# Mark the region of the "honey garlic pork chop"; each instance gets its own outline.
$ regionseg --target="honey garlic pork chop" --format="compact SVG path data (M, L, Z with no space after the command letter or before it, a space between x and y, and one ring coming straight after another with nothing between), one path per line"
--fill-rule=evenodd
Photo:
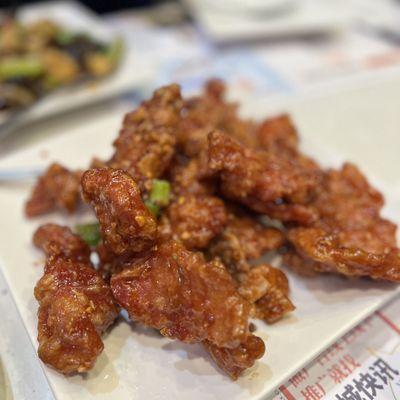
M84 248L80 239L65 227L58 227L52 223L39 228L34 235L34 242L45 251L47 257L43 276L37 283L35 289L35 297L39 303L38 318L38 338L39 344L38 353L41 360L63 374L87 372L91 369L104 346L100 336L113 322L118 314L118 309L114 301L110 288L103 280L94 268L87 257L90 248Z
M171 183L171 188L174 195L176 196L189 193L195 195L214 194L216 191L215 180L205 178L207 166L206 152L202 152L200 155L189 159L178 155L174 160L169 170L168 178Z
M396 226L389 221L382 218L380 214L384 201L382 195L370 185L366 179L354 165L347 163L339 170L328 170L325 174L325 178L317 196L313 202L313 207L317 210L320 217L311 227L296 227L289 230L287 236L293 247L288 253L285 258L288 265L293 265L296 270L308 274L312 272L328 272L357 277L362 276L392 281L400 281L400 253L396 243Z
M313 170L296 168L290 161L269 152L255 150L244 146L230 137L219 131L214 131L209 134L207 151L208 159L208 174L219 178L221 194L229 199L245 205L253 211L265 214L272 218L277 218L284 222L296 222L304 224L310 223L318 217L308 204L314 195L318 184L318 177Z
M177 196L170 204L160 222L160 232L164 238L173 238L181 241L189 250L196 249L206 249L212 239L222 231L227 222L227 212L223 201L217 197L209 195L194 195L186 194Z
M266 264L254 266L256 260L267 251L276 250L286 241L288 250L283 259L293 268L302 273L328 272L396 281L400 280L400 257L395 238L396 226L380 216L383 199L354 166L347 164L340 170L322 170L318 164L300 151L298 133L287 114L269 118L259 124L239 118L236 105L225 101L225 87L220 81L214 80L207 83L202 95L182 100L179 85L165 86L155 91L152 98L127 115L114 145L114 154L109 161L96 160L82 179L82 193L93 207L101 225L101 242L96 248L100 260L98 273L91 266L88 247L65 228L49 225L38 230L33 241L47 253L46 273L37 286L36 295L40 303L39 326L40 353L43 359L63 372L85 371L91 367L102 348L100 334L115 314L115 305L109 304L110 290L99 274L106 277L118 302L127 309L132 319L158 329L166 336L191 343L200 342L224 371L234 379L264 354L264 342L249 331L249 315L273 323L295 309L288 296L288 281L283 272ZM73 211L79 201L79 175L55 163L39 180L26 207L26 215L32 216L58 209ZM162 205L151 208L151 193L158 182L169 189ZM261 214L281 222L279 230L260 223ZM70 347L71 337L76 339L77 349ZM200 249L204 254L191 251Z
M150 190L152 179L162 176L168 168L175 152L177 126L180 121L182 102L179 85L174 84L160 88L155 91L151 99L142 103L138 108L125 116L121 130L114 144L115 151L112 157L106 164L115 169L123 169L133 178L143 192Z
M210 354L218 366L231 377L231 379L235 380L247 369L253 366L256 360L261 358L265 352L265 345L262 339L252 334L250 334L245 341L235 348L232 349L228 348L219 347L208 341L204 341L203 345Z
M33 217L51 212L55 210L61 210L70 213L75 211L80 200L79 186L81 171L71 171L57 163L52 163L47 169L38 179L31 192L30 196L25 205L25 213L27 217Z
M57 225L58 224L49 223L41 226L34 232L33 239L33 244L44 252L47 257L60 255L72 260L76 259L77 261L90 262L90 249L88 246L79 236L72 234L71 230L69 227Z
M190 252L181 243L171 240L163 241L162 236L151 249L140 254L133 254L131 261L125 255L120 272L112 274L111 283L113 294L118 303L127 310L132 319L158 329L164 335L191 343L201 341L217 361L218 365L235 379L245 369L251 365L264 354L264 342L249 332L249 318L250 304L238 294L236 284L224 266L217 260L206 262L201 253ZM113 190L119 191L119 195L125 194L126 199L134 195L128 186L110 187L110 195L104 197L102 201L108 209L118 209L118 214L111 213L107 224L118 225L118 215L125 212L132 217L130 202L120 203L121 207L115 207L116 196L111 195ZM127 180L132 179L126 174L122 173ZM104 224L105 219L100 219L100 225ZM98 174L102 171L96 170L92 174ZM94 196L102 196L100 192ZM94 204L98 201L93 197ZM105 259L109 259L107 253Z
M175 130L180 118L181 100L179 85L171 85L157 90L149 101L145 101L135 110L125 116L119 135L114 143L115 151L112 157L108 162L95 158L92 162L92 167L103 167L108 166L118 169L124 169L137 181L142 191L150 190L152 179L159 177L167 170L175 151L176 137ZM29 218L56 210L61 210L70 213L75 211L80 200L79 188L82 171L72 171L57 163L52 163L37 181L25 206L25 213Z
M248 320L249 304L238 295L235 283L223 265L216 262L206 263L201 254L189 252L182 244L172 241L157 244L154 216L149 213L141 200L139 190L130 176L122 171L109 169L88 170L83 176L82 183L84 196L94 207L99 220L105 244L117 242L117 246L107 246L113 248L136 249L144 236L146 246L150 244L154 246L137 259L134 257L129 268L129 257L124 260L124 270L111 278L111 284L115 298L137 320L161 330L167 335L186 341L198 341L209 339L219 345L234 347L248 334ZM140 225L135 222L139 216L149 222ZM211 307L201 312L206 303ZM153 305L155 312L153 321L151 311ZM151 226L151 236L148 235L148 225ZM129 250L114 254L129 254ZM188 327L191 323L194 328L192 333ZM179 318L179 310L185 313ZM135 298L136 288L140 295ZM140 287L143 278L144 287ZM150 291L145 295L146 287ZM108 240L110 234L112 239Z
M238 290L241 295L250 302L253 306L251 313L253 317L263 320L268 323L274 323L295 309L295 308L288 296L289 292L289 285L288 280L284 272L267 264L263 264L253 267L250 271L239 276L240 285Z
M201 253L188 252L181 243L174 241L169 241L156 246L145 256L141 259L133 261L132 265L111 278L111 286L114 296L120 305L126 309L132 319L158 329L163 335L190 343L208 340L218 346L223 347L233 348L244 342L249 334L248 327L248 320L250 308L250 304L238 294L235 283L223 265L216 261L206 262Z
M256 215L247 212L237 207L229 206L229 211L227 224L223 231L212 241L207 250L208 254L212 257L219 257L222 261L229 269L234 277L239 272L250 271L250 265L249 261L258 259L264 254L269 251L278 249L284 244L285 240L284 234L276 228L265 226L257 220Z
M206 161L203 156L198 156L189 160L177 156L173 164L170 169L169 176L171 186L172 194L170 203L161 217L159 228L160 235L165 239L176 239L182 241L188 249L195 249L202 250L207 248L212 239L222 231L227 222L227 211L223 200L214 195L214 185L212 181L202 179Z
M213 79L206 82L202 95L188 98L184 100L182 110L182 117L179 124L178 131L178 145L179 151L191 158L200 154L205 148L207 144L207 136L209 132L215 129L219 129L242 143L252 147L256 145L256 138L255 133L256 125L251 121L240 118L238 114L238 104L225 101L225 94L226 88L224 83L217 79Z
M262 149L275 153L283 153L286 155L292 155L298 151L299 139L296 128L289 115L285 114L282 114L262 121L257 127L256 135L258 144Z
M85 201L91 204L100 223L101 236L106 247L118 256L131 253L137 253L149 249L153 244L157 236L157 224L153 215L144 204L141 197L141 192L133 179L125 171L108 168L87 170L82 177L82 191Z
M288 160L296 167L313 171L318 177L322 172L320 167L313 159L301 152L299 147L300 143L299 137L295 126L289 115L283 114L264 120L258 125L256 133L257 141L257 145L262 149L268 152L275 154L281 158Z
M127 311L132 319L160 330L163 335L190 343L201 341L206 350L211 354L217 365L233 379L237 379L244 370L253 366L255 361L263 356L265 349L264 341L248 331L249 304L238 294L233 280L222 264L217 261L206 262L200 253L189 252L178 242L170 241L155 247L147 257L136 261L129 267L112 277L111 284L114 296Z

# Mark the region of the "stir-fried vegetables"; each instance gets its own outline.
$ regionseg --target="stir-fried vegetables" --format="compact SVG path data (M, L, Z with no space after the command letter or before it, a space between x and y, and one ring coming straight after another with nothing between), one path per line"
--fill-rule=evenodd
M94 78L100 78L108 75L113 72L120 60L123 50L123 44L121 39L116 39L108 43L93 38L85 32L74 32L51 21L41 20L34 23L24 25L14 20L6 20L0 27L0 110L19 108L32 102L58 87L72 84ZM6 86L7 90L3 90Z
M19 78L31 78L40 76L44 71L44 67L42 62L36 57L28 56L24 56L18 57L12 56L14 57L8 57L0 60L0 80L5 80Z

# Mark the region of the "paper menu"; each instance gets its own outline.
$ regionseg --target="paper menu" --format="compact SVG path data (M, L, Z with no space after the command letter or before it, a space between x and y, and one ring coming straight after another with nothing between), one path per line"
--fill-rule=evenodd
M400 398L400 299L396 299L386 306L369 317L344 336L307 366L294 375L286 384L281 386L270 400L355 400L396 399Z

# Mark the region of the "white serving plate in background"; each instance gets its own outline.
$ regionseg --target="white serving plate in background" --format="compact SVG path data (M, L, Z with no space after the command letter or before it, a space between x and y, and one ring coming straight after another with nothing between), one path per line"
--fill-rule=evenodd
M294 38L321 34L334 34L340 32L349 22L352 16L344 0L301 0L283 1L265 2L265 7L261 9L261 2L251 2L241 1L221 0L217 1L189 0L182 0L201 29L213 41L218 43L239 42L251 40L271 40L290 37Z
M124 40L124 51L119 65L115 72L104 79L60 89L42 98L19 117L15 124L19 126L40 119L64 112L83 107L90 104L111 98L128 91L143 89L154 76L154 67L144 60L136 50L136 42ZM107 42L118 36L125 40L123 34L112 29L97 15L79 3L72 1L49 1L28 5L20 8L17 14L18 19L29 22L40 19L48 19L53 20L70 30L86 32L94 37Z
M361 320L400 292L395 285L364 280L353 281L331 276L320 276L314 279L301 278L289 272L293 303L298 307L292 315L272 326L257 321L257 332L266 342L266 355L237 382L233 382L216 368L201 346L184 344L166 339L138 325L121 321L104 337L105 349L97 361L94 370L84 376L65 377L43 365L43 369L57 400L77 399L81 400L126 399L167 400L219 400L226 397L232 400L252 400L263 399L307 363ZM317 99L294 101L282 107L291 111L302 135L304 149L326 166L338 166L342 160L341 154L358 163L379 188L383 189L387 199L385 215L399 223L400 210L398 169L391 168L392 155L400 146L400 116L396 107L400 84L400 80L370 88L347 91ZM42 274L42 266L35 263L44 257L31 246L31 234L39 224L49 220L73 225L78 217L49 216L29 221L24 218L22 208L30 187L26 184L0 185L0 265L32 343L36 349L36 316L37 304L33 296L33 286ZM0 161L0 168L10 168L14 166L43 165L43 148L49 153L46 164L51 160L58 160L72 167L84 167L94 153L104 158L111 153L110 144L118 130L123 115L113 112L95 119L60 127L51 139ZM263 116L274 107L259 100L241 99L249 115ZM380 164L371 162L374 157Z

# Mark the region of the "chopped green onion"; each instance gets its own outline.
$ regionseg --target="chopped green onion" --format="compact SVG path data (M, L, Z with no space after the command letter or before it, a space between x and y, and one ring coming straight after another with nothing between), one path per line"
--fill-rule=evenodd
M100 231L100 227L99 223L89 223L87 224L76 225L75 228L75 232L90 246L95 246L100 242L101 238Z
M114 40L111 43L107 49L106 54L111 63L115 65L118 63L121 58L124 48L124 44L123 40L119 37Z
M156 217L158 217L161 211L159 206L148 199L149 200L145 200L144 203L150 212Z
M44 72L44 68L41 62L37 58L31 57L10 57L4 59L0 61L0 79L6 80L8 79L30 77L36 77L40 75Z
M77 36L77 34L72 32L61 30L59 31L58 31L55 38L57 43L61 45L66 45L70 44L74 41Z
M170 196L170 184L167 180L162 180L154 179L152 182L152 188L149 197L150 201L160 207L164 207L168 205L169 204Z

